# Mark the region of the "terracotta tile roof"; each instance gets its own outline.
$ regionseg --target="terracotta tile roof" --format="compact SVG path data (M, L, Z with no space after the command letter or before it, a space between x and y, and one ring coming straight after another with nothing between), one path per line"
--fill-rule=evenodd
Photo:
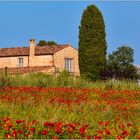
M59 46L54 45L52 46L44 46L42 47L36 46L35 51L35 55L42 55L47 54L45 55L49 54L53 54L58 51L63 49L69 46L70 45L57 45Z
M20 55L25 56L29 55L29 48L23 47L20 47L16 48L0 48L0 57L4 57L13 56L22 56Z
M18 47L16 48L0 48L0 57L4 57L17 56L29 56L29 47ZM55 45L51 46L42 46L44 47L36 46L35 49L35 55L44 55L53 54L58 51L63 49L69 46L70 45Z

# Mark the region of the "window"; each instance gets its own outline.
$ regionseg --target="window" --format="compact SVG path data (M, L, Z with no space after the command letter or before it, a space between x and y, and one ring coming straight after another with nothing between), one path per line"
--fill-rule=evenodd
M23 58L18 58L18 65L19 67L23 67Z
M72 59L70 58L65 58L65 70L70 71L68 72L72 72Z

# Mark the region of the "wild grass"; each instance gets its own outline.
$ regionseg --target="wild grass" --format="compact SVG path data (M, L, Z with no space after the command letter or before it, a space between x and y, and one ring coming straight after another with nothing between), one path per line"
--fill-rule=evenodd
M42 87L65 87L84 88L96 88L104 90L107 89L121 89L119 90L128 89L139 90L140 88L140 87L137 82L138 81L126 80L121 80L121 81L113 79L108 79L108 80L92 82L92 81L85 79L84 78L79 76L75 77L71 76L68 72L63 72L56 76L50 75L43 73L32 73L24 75L18 75L20 74L14 75L7 75L1 74L0 77L0 87L5 86L23 86Z

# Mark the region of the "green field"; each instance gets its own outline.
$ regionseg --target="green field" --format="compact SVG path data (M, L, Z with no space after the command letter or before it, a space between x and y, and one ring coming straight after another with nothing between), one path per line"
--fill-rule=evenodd
M72 138L77 139L126 139L133 139L140 138L140 88L135 81L121 81L113 80L92 82L84 79L80 77L74 78L67 74L69 73L63 73L56 77L40 73L36 74L32 74L21 76L22 75L10 76L6 76L2 75L0 79L0 114L1 118L0 125L0 138L27 138L31 138L29 139L38 138L61 139L65 138L72 139Z

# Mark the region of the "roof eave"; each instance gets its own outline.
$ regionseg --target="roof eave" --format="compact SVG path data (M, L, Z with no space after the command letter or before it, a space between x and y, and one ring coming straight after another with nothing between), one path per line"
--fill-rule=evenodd
M1 57L17 57L26 56L30 56L28 55L7 55L5 56L0 56Z
M55 53L45 53L47 54L43 53L41 54L34 54L35 56L44 55L53 55Z

